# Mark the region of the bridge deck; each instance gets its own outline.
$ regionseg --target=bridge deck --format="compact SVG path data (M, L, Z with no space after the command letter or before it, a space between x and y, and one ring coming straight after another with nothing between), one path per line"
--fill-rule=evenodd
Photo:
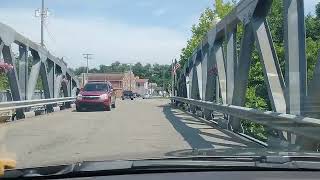
M145 100L137 99L133 101L117 101L117 108L109 112L76 112L73 110L68 110L5 124L0 125L0 141L3 151L11 152L15 155L18 162L18 167L39 166L43 165L86 160L129 159L161 157L167 152L183 149L198 148L218 148L257 147L257 145L230 133L210 126L201 120L191 116L184 112L170 107L168 100L154 99Z

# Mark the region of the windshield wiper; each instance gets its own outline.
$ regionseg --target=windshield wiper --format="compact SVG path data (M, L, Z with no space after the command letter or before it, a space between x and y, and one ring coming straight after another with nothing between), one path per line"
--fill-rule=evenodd
M251 156L243 157L235 156L233 157L196 157L174 158L146 160L122 161L112 161L90 162L82 162L69 165L54 166L16 170L10 170L5 172L5 176L2 178L31 179L56 178L79 177L87 177L101 175L115 175L130 174L164 172L189 171L238 170L307 170L320 170L320 157L298 157L276 156Z
M42 178L47 177L59 176L67 174L72 173L74 169L75 164L71 164L69 165L65 165L53 166L43 167L33 168L19 169L9 170L5 171L5 173L3 177L0 177L0 179L19 179L23 178L28 179Z
M231 164L231 167L237 167L242 165L252 168L258 168L263 170L264 168L281 169L295 170L299 169L304 170L320 170L320 156L286 156L276 155L274 156L201 156L181 157L178 159L183 160L199 160L208 161L211 163L218 165L222 164L222 166L229 164Z
M53 166L34 168L19 169L11 170L6 171L3 177L0 177L0 179L49 179L58 178L79 177L85 177L84 172L87 176L89 174L101 172L108 172L112 174L119 172L125 172L132 168L133 161L103 161L101 162L81 162L68 165Z

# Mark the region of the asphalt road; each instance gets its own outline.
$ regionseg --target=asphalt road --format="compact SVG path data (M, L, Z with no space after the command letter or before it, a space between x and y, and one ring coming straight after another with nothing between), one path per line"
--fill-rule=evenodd
M0 156L15 158L19 167L29 167L60 164L88 160L110 160L156 158L163 157L167 152L184 149L197 148L223 148L254 147L256 145L227 132L214 128L206 123L179 110L170 108L168 100L160 99L150 99L146 100L138 99L132 100L117 100L117 107L110 112L97 111L91 112L76 112L73 110L67 110L50 114L13 122L0 125Z

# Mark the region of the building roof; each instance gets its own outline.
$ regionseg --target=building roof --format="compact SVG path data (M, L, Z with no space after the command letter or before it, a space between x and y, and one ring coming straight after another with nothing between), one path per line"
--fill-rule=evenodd
M108 81L122 81L124 77L124 74L108 74L110 73L106 74L98 74L94 73L96 74L89 74L88 76L88 80L91 81L103 81L107 80Z
M148 82L148 79L136 79L136 82L139 83L143 83Z
M157 87L158 86L157 83L149 83L149 87L153 86L151 87Z

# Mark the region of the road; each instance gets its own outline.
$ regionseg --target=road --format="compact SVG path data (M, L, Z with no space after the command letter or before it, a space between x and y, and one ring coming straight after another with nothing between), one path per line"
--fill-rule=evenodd
M117 100L117 107L110 112L97 111L93 112L76 112L72 109L4 124L0 125L0 144L1 150L17 160L18 167L25 167L60 164L88 160L108 160L152 158L163 157L167 152L184 149L199 148L256 147L257 145L233 134L210 126L205 122L186 113L177 109L172 109L169 104L169 101L164 99L150 99L146 100L138 99L132 100Z

